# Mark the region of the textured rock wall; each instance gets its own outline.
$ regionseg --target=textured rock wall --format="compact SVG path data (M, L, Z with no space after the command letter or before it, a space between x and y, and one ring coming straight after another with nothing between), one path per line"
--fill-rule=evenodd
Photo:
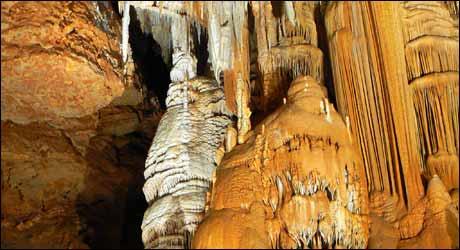
M114 97L121 95L124 89L121 76L121 67L119 43L120 35L120 25L115 20L113 11L107 9L104 4L89 2L12 2L2 4L1 32L2 82L1 86L2 120L9 120L23 124L36 121L54 120L60 118L80 117L91 114L110 103Z

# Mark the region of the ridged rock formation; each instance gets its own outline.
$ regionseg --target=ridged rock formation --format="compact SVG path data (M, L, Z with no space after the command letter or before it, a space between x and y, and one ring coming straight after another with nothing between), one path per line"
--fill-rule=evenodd
M413 206L423 195L423 188L420 176L420 170L421 158L418 153L416 141L415 116L410 100L405 67L405 60L399 56L404 53L399 13L399 5L395 3L361 2L357 3L345 2L339 2L328 5L326 10L325 19L327 28L336 95L338 108L342 115L349 117L354 139L360 146L368 180L369 192L376 194L381 192L385 200L397 199L395 205L403 209ZM396 212L396 206L389 209ZM387 218L392 220L397 218Z
M258 125L246 143L237 146L225 156L217 170L215 183L213 185L209 211L194 237L193 248L314 248L329 247L364 248L367 244L368 223L367 212L367 192L363 169L359 156L352 146L348 131L344 121L327 101L325 87L318 84L316 80L310 77L301 76L291 84L286 102Z
M206 193L211 182L212 173L218 162L216 151L222 144L227 126L230 122L231 113L227 111L223 91L216 82L199 76L189 81L171 83L168 93L167 102L167 110L161 120L146 161L144 193L150 206L145 213L142 226L144 243L147 248L168 248L175 247L182 248L189 245L189 241L201 219L205 204Z
M295 78L299 75L310 75L318 81L323 83L323 54L318 47L316 25L314 21L314 10L318 3L312 2L289 2L279 3L284 6L273 5L267 2L254 2L252 5L255 21L255 28L257 36L257 44L258 64L261 75L263 93L262 104L264 110L268 110L272 109L281 103L283 97L278 93L286 93L289 85L285 83ZM278 7L277 11L283 13L281 16L275 16L275 7Z
M439 175L449 190L458 187L458 20L449 11L446 4L442 2L409 2L399 3L363 2L357 3L340 2L329 4L325 12L325 18L338 108L342 115L350 117L351 129L354 139L361 147L361 153L366 169L370 200L370 210L373 226L371 230L369 247L374 248L404 246L444 247L448 245L430 245L432 241L424 243L417 241L422 239L405 240L431 229L425 224L429 218L425 213L424 188L421 175L425 175L428 181L435 174ZM439 225L452 226L441 222Z
M193 234L201 218L205 203L206 193L211 182L212 171L217 166L216 151L221 146L231 114L226 110L224 94L215 81L199 77L188 81L173 83L169 87L167 102L168 109L161 120L146 162L144 193L147 201L150 205L145 214L142 226L143 233L142 238L147 248L183 247L189 245L188 241Z

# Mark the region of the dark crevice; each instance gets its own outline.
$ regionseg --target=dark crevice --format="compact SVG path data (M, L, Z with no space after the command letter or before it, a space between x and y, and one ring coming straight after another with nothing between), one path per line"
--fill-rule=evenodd
M132 50L132 56L138 72L136 72L141 77L142 81L146 86L148 91L147 95L148 101L152 97L157 97L162 109L166 109L165 101L170 81L170 66L166 65L162 57L162 50L158 42L153 39L152 35L148 34L142 32L141 25L135 10L131 7L130 12L131 19L129 29L129 40Z
M324 82L328 92L328 97L331 104L332 102L337 109L337 103L336 99L334 86L333 81L332 69L329 56L330 55L329 50L328 42L327 33L325 26L324 10L321 9L326 6L318 4L315 9L314 13L314 17L317 31L318 41L318 47L323 53L323 66Z
M277 18L281 18L283 10L282 8L283 2L284 1L271 1L272 11L274 17Z
M201 26L201 32L198 32L198 27L194 27L192 30L193 42L194 45L195 43L194 51L193 51L196 56L197 62L197 75L200 76L212 76L211 70L211 66L208 62L209 55L208 48L208 36L205 28Z
M251 96L249 105L251 110L252 114L250 118L251 122L251 126L254 127L264 118L263 113L262 105L261 101L263 97L263 84L262 75L259 71L258 65L258 61L257 38L255 26L255 18L253 14L252 6L248 4L248 18L249 40L250 66L250 88Z

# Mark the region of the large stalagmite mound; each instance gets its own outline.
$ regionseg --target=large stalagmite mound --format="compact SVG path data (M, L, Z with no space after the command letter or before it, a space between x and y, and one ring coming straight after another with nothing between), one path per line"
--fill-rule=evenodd
M366 246L368 224L367 219L367 194L365 177L359 157L352 145L345 123L327 100L325 88L317 83L312 77L301 76L293 82L288 92L286 103L264 119L254 130L251 137L243 144L237 146L229 153L225 155L217 171L210 202L210 208L194 239L194 247L218 248L225 247L235 248L268 247L280 247L284 248L334 246L362 248Z

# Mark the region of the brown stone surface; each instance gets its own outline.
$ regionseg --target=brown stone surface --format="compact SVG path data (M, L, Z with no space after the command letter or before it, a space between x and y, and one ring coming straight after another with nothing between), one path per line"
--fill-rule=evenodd
M10 120L22 124L34 121L52 120L62 117L79 117L90 114L110 103L114 97L121 95L124 89L121 77L121 63L119 51L120 27L113 17L114 13L109 11L101 4L89 2L6 2L1 4L1 62L1 100L1 112L2 120Z
M136 219L135 213L144 212L133 209L127 200L138 199L132 195L140 194L143 181L142 173L149 141L152 137L160 118L146 117L145 135L140 128L137 135L124 133L124 136L114 134L102 135L96 131L103 131L103 126L113 127L121 121L115 120L101 122L92 116L79 119L66 119L66 122L49 124L36 122L25 125L20 125L9 122L2 122L1 135L2 147L1 157L2 221L2 247L15 248L74 248L101 247L118 248L123 244L136 247L136 240L132 238L133 232L141 229L135 227L126 233L124 228L132 222L128 220ZM125 212L128 207L133 210L129 213ZM140 232L137 239L140 243ZM137 219L142 218L140 213Z
M136 131L139 127L141 118L139 117L140 113L139 113L134 109L125 105L124 107L110 107L102 109L99 114L101 119L100 118L99 134L120 136Z
M87 168L84 157L78 153L62 131L53 129L46 125L38 124L32 124L27 127L13 124L9 122L2 122L2 142L8 142L2 144L1 160L2 182L2 247L46 247L50 244L45 242L54 239L55 247L67 248L77 241L81 243L78 239L79 221L74 206L79 194L82 190ZM28 236L24 231L30 233L32 237Z

